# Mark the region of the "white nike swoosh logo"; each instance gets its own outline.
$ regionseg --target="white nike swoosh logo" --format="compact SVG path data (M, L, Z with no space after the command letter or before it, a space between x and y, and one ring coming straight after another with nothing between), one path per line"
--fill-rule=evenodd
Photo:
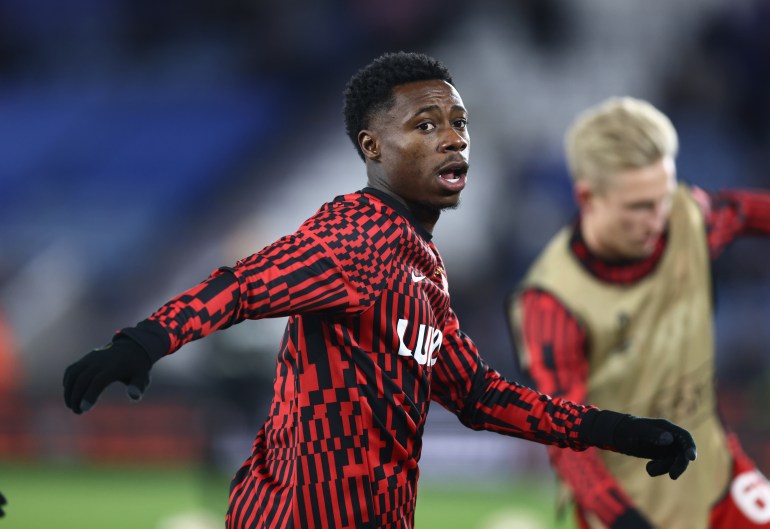
M425 279L426 277L427 276L417 275L415 274L413 270L411 274L411 275L413 282L417 283Z

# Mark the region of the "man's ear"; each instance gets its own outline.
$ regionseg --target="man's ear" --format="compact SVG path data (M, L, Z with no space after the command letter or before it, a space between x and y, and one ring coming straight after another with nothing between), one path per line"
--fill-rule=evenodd
M371 160L378 160L380 157L379 145L373 133L367 130L361 130L358 135L358 142L365 158Z
M591 200L594 196L595 192L589 183L584 180L579 180L574 183L573 189L575 200L580 211L585 211L590 209L591 205Z

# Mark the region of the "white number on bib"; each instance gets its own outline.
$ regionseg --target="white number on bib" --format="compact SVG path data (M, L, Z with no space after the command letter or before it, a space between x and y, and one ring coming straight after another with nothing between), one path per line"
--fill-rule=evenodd
M758 524L762 524L770 522L770 484L764 476L757 470L752 470L736 476L731 485L731 495L734 502L744 515L752 522Z

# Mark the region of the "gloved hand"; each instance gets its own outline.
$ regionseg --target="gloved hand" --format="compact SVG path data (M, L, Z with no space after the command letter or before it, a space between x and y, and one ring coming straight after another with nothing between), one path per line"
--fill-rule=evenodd
M2 493L0 493L0 517L4 517L5 516L5 512L3 508L7 503L6 499Z
M153 362L144 348L131 338L118 333L112 341L103 347L91 351L66 369L63 380L65 405L78 415L91 409L104 389L113 382L119 381L126 385L128 396L135 401L139 401L150 382L150 372Z
M677 479L686 469L690 461L694 461L697 456L697 449L694 440L688 431L664 419L637 417L608 410L591 409L585 414L579 435L590 445L637 457L651 459L645 467L650 476L657 476L668 473L671 479Z
M634 508L629 508L620 515L611 525L611 529L653 529L653 527L645 517Z

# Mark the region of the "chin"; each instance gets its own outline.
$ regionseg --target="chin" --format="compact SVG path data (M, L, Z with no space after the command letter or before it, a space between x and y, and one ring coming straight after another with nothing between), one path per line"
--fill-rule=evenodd
M420 203L422 208L433 211L437 213L449 210L453 210L458 208L460 204L459 198L456 199L452 198L444 198L444 199L422 202Z
M450 197L442 203L439 208L441 211L452 210L456 209L460 206L461 202L459 195L452 197Z
M651 248L647 248L635 249L634 251L630 251L626 253L625 258L632 260L638 260L645 259L651 256L654 252L654 246Z

